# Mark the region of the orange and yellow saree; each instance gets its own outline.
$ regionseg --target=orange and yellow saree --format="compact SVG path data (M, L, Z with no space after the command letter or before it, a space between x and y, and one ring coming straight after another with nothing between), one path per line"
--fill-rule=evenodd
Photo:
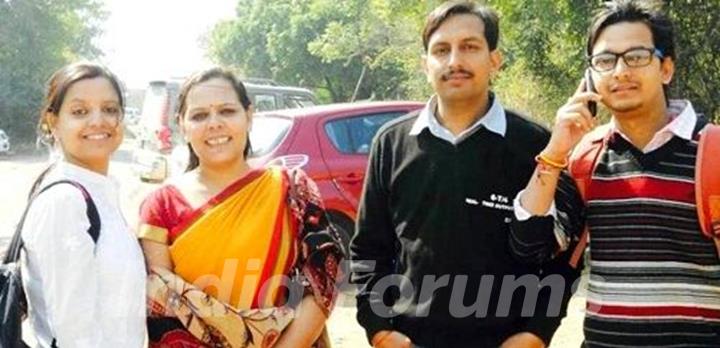
M335 283L342 252L338 236L329 228L315 185L301 171L289 172L275 167L253 171L228 187L201 207L193 209L172 185L164 186L147 198L141 209L140 238L168 244L174 271L151 270L148 280L148 299L150 312L148 322L151 347L272 347L293 318L293 305L306 294L312 294L319 305L329 314L336 296ZM315 346L324 346L328 342L325 334Z

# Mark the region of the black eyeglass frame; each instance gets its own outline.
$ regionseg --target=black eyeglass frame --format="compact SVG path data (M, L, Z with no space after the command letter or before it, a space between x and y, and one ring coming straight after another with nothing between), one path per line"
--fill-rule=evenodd
M631 65L626 59L626 54L633 52L642 51L650 53L650 57L655 56L662 60L664 57L663 52L656 48L640 47L634 47L620 53L607 52L603 52L593 55L586 57L588 66L593 70L599 73L605 73L614 70L617 66L618 62L621 57L627 67L643 67L651 64L652 60L653 59L649 59L646 64L638 65ZM603 70L597 69L592 62L594 58L599 57L597 56L610 55L614 56L614 64L610 68Z

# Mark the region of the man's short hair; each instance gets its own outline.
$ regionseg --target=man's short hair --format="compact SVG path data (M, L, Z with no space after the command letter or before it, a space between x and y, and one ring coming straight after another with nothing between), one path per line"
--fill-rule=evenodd
M604 6L595 16L589 28L586 52L588 56L592 55L594 45L605 28L618 23L627 22L634 22L647 24L652 33L654 46L662 53L663 57L668 57L675 61L676 55L674 40L674 31L672 23L668 16L661 11L661 4L655 1L647 0L616 0L605 2Z
M460 1L456 0L446 2L436 8L428 15L422 36L424 49L427 52L431 35L448 19L456 15L469 14L477 16L484 23L484 35L490 51L495 50L499 39L499 19L497 13L490 8L468 0Z

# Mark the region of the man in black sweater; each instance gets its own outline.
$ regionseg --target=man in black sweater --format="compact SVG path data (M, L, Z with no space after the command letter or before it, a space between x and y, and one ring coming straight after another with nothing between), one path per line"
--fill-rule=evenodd
M579 274L567 265L567 255L561 255L541 267L515 259L511 250L517 242L510 238L513 199L529 180L535 166L534 157L547 143L550 135L545 129L504 108L489 89L490 81L502 64L498 48L498 17L491 9L469 2L450 1L440 6L429 15L423 34L424 49L423 68L435 93L422 111L392 122L379 131L374 141L355 235L350 245L352 278L360 287L357 297L358 321L366 330L368 339L374 347L546 347L565 313L570 289Z

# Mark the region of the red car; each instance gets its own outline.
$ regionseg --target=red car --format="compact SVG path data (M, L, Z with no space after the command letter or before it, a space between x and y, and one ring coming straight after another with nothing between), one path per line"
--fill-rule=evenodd
M258 114L254 117L250 137L254 157L249 161L254 165L264 165L270 163L281 163L287 166L300 166L317 184L332 222L339 231L346 247L353 232L355 219L364 179L371 142L379 128L388 121L423 107L424 103L400 101L396 102L370 102L326 105L297 109L278 110Z

